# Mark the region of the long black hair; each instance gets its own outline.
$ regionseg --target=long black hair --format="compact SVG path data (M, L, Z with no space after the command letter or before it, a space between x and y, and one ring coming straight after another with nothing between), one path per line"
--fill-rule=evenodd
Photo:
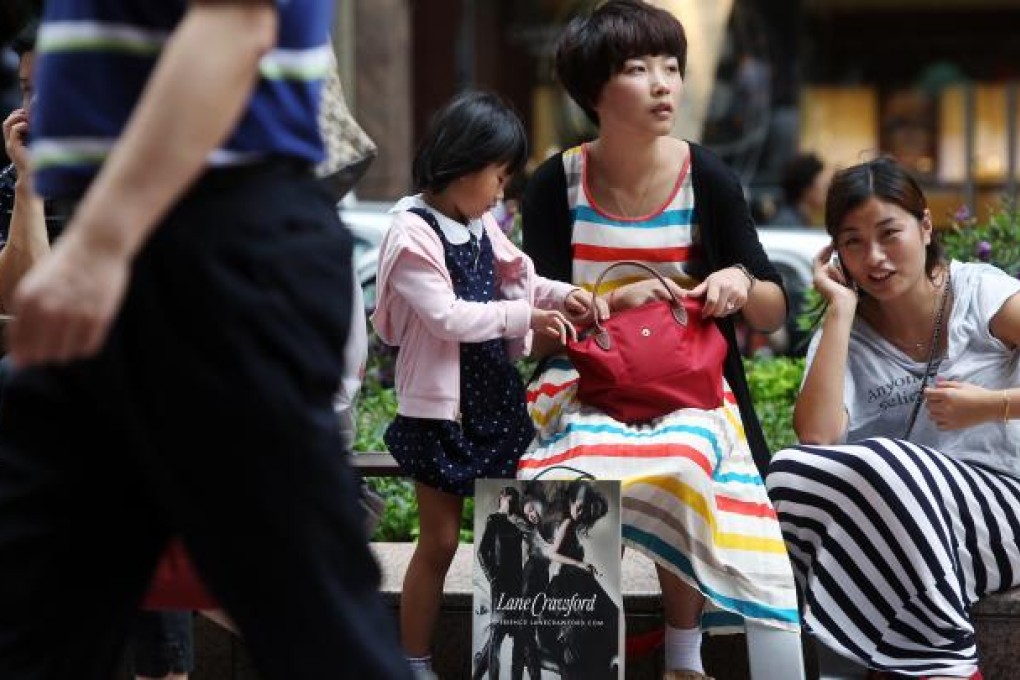
M432 117L429 127L416 152L412 168L412 178L416 190L440 193L454 180L478 171L492 164L507 164L509 175L514 175L524 168L528 153L527 136L522 122L508 103L494 93L470 90L458 95Z
M519 516L521 513L521 495L519 490L512 486L506 486L501 489L497 502L501 501L504 496L510 499L508 514L512 516Z
M586 536L594 524L608 513L609 506L606 497L600 492L587 480L574 480L559 490L558 501L565 517L570 517L570 507L580 494L584 492L580 515L576 520L576 530L579 535Z

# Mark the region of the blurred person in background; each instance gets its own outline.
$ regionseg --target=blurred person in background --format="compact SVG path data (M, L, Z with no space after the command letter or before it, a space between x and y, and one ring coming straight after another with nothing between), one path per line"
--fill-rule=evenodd
M0 237L3 245L0 251L0 312L8 313L14 289L24 273L50 251L50 241L63 227L64 219L51 220L52 235L48 232L43 201L34 193L29 166L29 117L34 96L33 77L35 54L36 24L32 23L19 34L11 46L19 58L18 81L22 104L5 118L2 125L5 151L11 162L0 173Z
M821 216L824 209L826 193L830 179L830 175L821 159L815 153L807 153L796 156L785 164L781 182L783 194L783 201L769 223L778 226L812 226L821 224Z

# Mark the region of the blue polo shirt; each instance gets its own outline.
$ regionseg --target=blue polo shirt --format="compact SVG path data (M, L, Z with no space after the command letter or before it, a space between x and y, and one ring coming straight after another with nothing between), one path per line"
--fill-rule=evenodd
M125 125L166 42L187 9L187 0L47 0L37 43L37 98L33 108L32 158L37 171L36 188L45 197L81 195L109 153ZM242 119L224 143L208 156L209 166L247 163L268 156L285 156L317 164L325 154L317 123L320 91L332 59L329 37L333 0L274 0L279 14L278 40L275 48L261 59L259 81ZM187 101L175 104L187 108Z

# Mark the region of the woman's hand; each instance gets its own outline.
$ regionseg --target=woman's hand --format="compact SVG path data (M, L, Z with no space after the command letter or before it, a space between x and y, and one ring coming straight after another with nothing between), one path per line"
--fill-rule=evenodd
M833 305L843 304L850 305L855 309L858 299L857 291L845 277L844 272L832 263L834 247L831 243L823 248L816 256L813 261L813 286L828 304Z
M999 392L983 388L972 384L953 381L937 380L935 387L926 389L925 394L926 403L930 417L940 430L953 430L965 428L985 422L998 420L1001 410L1002 399Z
M582 289L578 288L571 291L565 298L564 307L568 317L573 323L582 325L594 322L596 312L599 320L604 320L609 317L609 309L604 299L596 296L594 308L592 304L592 295Z
M545 310L533 307L530 328L541 336L558 338L561 343L565 344L568 338L575 340L577 339L576 329L562 312L555 310Z
M27 142L29 127L28 112L24 109L16 109L3 121L2 128L6 154L11 159L18 173L19 179L30 177L29 168L29 156Z
M670 300L671 296L663 286L659 279L648 279L628 284L616 289L606 296L609 310L614 311L621 311L642 305L657 300ZM669 279L664 279L668 288L678 300L688 295L688 291Z
M753 282L739 267L729 267L712 273L701 283L690 291L687 295L697 298L704 298L702 316L707 317L723 317L731 315L741 310L747 302Z

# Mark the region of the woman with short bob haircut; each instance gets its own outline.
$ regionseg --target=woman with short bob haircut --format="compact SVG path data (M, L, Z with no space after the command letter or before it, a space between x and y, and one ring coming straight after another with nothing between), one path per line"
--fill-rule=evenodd
M752 407L731 321L739 313L750 326L769 332L782 324L787 313L781 278L762 250L737 177L704 147L671 137L686 67L687 40L681 23L669 12L636 0L612 0L567 25L556 48L556 73L574 100L599 127L598 139L553 156L537 169L525 193L523 216L524 247L542 275L591 289L604 267L617 260L638 260L664 277L675 295L701 299L705 316L715 320L729 343L721 405L711 410L684 408L635 426L620 422L577 399L577 372L557 347L529 389L530 408L538 429L537 439L521 461L517 476L531 478L557 466L568 466L600 478L623 480L623 542L656 561L665 610L667 678L705 678L700 653L702 624L719 631L741 631L746 617L775 628L799 629L794 580L778 524L754 459L764 467L769 452ZM616 313L668 295L658 280L637 269L620 267L605 278L602 299Z

